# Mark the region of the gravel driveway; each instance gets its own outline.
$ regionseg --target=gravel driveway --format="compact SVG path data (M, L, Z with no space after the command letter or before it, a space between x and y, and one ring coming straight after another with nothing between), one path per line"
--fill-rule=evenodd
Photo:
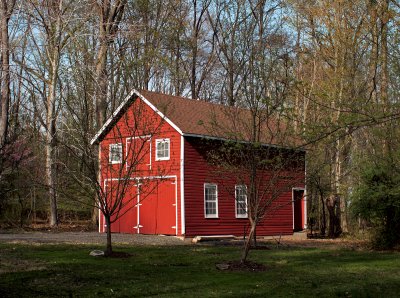
M95 232L26 232L24 233L0 233L0 242L17 243L62 243L85 244L106 244L106 234ZM183 245L191 243L187 240L185 241L173 236L150 235L130 234L112 234L112 238L113 244L119 243L121 244L144 245Z

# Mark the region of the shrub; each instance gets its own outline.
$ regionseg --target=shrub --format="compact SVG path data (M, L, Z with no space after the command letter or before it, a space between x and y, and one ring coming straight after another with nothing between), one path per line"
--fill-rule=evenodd
M400 173L392 163L383 161L378 164L369 164L362 170L360 183L353 193L352 208L353 214L363 219L367 220L373 229L373 243L376 248L391 248L400 242Z

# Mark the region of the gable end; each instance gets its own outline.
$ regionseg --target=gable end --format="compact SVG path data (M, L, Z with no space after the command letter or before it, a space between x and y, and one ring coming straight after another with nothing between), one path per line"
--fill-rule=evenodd
M156 113L164 120L169 124L181 135L183 135L182 130L169 119L158 109L139 92L134 88L129 94L113 113L104 124L101 128L92 139L89 144L93 145L99 143L104 137L111 129L115 123L119 120L124 113L138 97L145 103Z

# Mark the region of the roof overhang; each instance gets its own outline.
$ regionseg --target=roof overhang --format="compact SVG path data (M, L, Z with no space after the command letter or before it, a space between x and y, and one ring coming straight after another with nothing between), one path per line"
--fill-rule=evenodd
M216 136L209 135L205 134L196 134L185 132L168 118L165 114L161 111L151 102L147 99L137 90L133 89L125 98L119 106L107 120L101 128L91 140L90 143L92 145L97 144L102 141L109 132L136 99L139 98L173 128L183 137L191 137L209 139L223 141L231 141L243 143L250 143L250 141L244 140L235 140L228 137ZM279 148L284 149L290 149L298 151L306 151L305 148L300 146L296 147L292 147L266 143L260 143L264 146Z
M165 121L171 125L176 131L183 135L183 133L180 128L176 125L169 119L158 109L149 101L137 90L133 89L118 107L113 113L107 120L101 128L91 140L90 143L91 145L98 144L106 135L112 128L115 123L120 119L123 114L138 97L145 103Z
M195 134L187 133L182 133L183 137L203 138L204 139L219 141L228 142L234 142L247 144L252 142L250 141L242 140L238 140L221 137L212 136L206 135ZM306 152L306 149L302 147L294 147L284 146L266 143L260 143L262 146L275 148L279 149L292 150L304 152Z

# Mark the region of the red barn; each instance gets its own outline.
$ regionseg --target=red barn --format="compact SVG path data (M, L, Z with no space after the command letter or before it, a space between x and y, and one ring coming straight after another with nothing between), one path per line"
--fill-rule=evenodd
M101 184L105 192L109 190L111 197L119 191L117 185L120 181L133 181L125 189L123 206L114 219L115 221L111 226L112 232L173 235L190 237L202 235L231 235L242 236L248 227L246 185L239 184L232 175L222 183L215 165L208 160L207 154L212 148L220 145L239 133L243 136L245 128L232 124L233 114L226 113L226 109L236 109L235 117L245 116L247 110L234 108L202 101L173 96L147 91L133 90L107 121L90 143L100 143ZM304 180L305 174L304 151L296 151L301 160L292 170L300 179L281 193L274 203L274 212L270 213L258 224L257 235L287 235L306 227L306 203L304 197ZM263 141L263 146L285 152L292 150L278 145L270 136ZM103 216L100 216L99 231L104 233L107 229ZM222 123L218 129L206 124L215 122Z

